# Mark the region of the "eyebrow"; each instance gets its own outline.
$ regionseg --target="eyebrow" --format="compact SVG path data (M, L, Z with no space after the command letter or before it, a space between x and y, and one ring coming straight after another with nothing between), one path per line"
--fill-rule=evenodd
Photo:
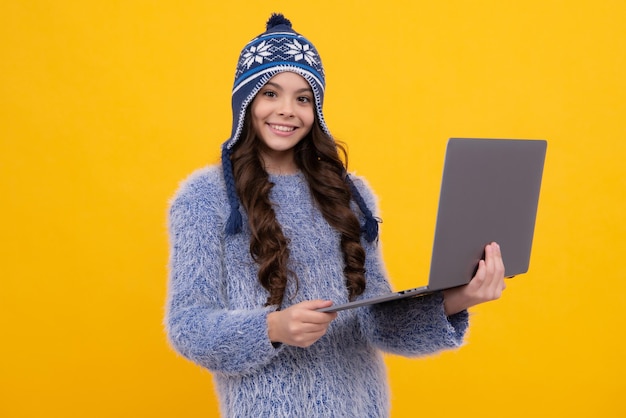
M282 90L283 90L283 88L280 84L269 81L269 82L266 83L266 85L270 85L277 89ZM306 92L313 93L312 89L310 87L306 87L296 91L296 93L301 93Z

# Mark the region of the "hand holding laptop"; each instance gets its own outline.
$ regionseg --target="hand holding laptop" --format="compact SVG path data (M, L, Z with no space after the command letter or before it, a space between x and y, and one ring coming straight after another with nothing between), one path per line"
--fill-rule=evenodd
M443 290L445 314L449 316L462 311L472 306L499 298L506 287L504 279L505 269L499 245L496 243L491 243L485 247L485 259L479 261L478 269L472 280L464 286Z

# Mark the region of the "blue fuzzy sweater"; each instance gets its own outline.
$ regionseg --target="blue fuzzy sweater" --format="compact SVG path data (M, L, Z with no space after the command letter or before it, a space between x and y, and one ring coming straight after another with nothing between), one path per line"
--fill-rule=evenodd
M223 228L230 212L221 166L213 166L198 171L184 182L171 203L169 225L171 250L166 325L169 341L179 353L212 372L218 393L222 415L232 417L387 417L390 409L386 371L380 350L406 356L424 355L460 345L469 321L466 311L447 318L444 313L441 294L437 294L340 312L323 337L307 349L284 345L275 348L268 339L266 317L274 308L266 308L267 291L258 283L256 265L249 253L249 232L245 215L243 233L226 237ZM316 206L302 174L269 177L274 186L271 192L277 218L290 242L290 267L298 276L299 286L289 283L283 307L310 299L329 299L339 304L347 301L343 270L343 262L338 233L329 226ZM379 248L363 240L366 256L366 292L360 297L370 297L390 290ZM370 208L375 208L374 196L362 180L356 177L355 182Z

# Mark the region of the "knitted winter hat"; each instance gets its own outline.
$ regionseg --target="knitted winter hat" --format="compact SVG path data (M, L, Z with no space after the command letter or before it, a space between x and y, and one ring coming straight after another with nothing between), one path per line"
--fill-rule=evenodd
M330 137L332 137L323 117L322 109L325 83L324 71L320 56L312 43L292 29L291 22L281 14L272 14L267 23L265 32L255 38L244 47L238 61L232 95L233 124L230 138L222 145L222 163L231 211L226 227L227 234L234 234L241 231L242 221L230 158L233 146L237 143L242 132L246 110L260 89L275 75L284 72L293 72L302 76L309 84L313 92L317 117L322 130ZM377 238L378 231L378 223L366 205L350 178L346 174L346 181L349 185L354 199L365 216L366 222L362 229L366 239L370 242Z
M276 74L287 71L294 72L305 78L310 85L314 95L316 112L322 128L326 133L330 135L322 113L322 106L325 83L324 72L319 55L313 44L292 29L291 22L281 14L273 14L267 22L267 30L247 44L242 50L237 66L232 94L233 125L230 138L224 146L231 148L239 139L243 126L246 109L260 89Z

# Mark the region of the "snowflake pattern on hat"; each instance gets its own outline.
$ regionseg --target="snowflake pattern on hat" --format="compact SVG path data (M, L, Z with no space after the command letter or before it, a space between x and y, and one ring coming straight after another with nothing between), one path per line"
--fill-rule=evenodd
M295 60L298 61L305 59L309 65L313 66L318 64L317 58L317 54L312 50L310 44L306 43L302 44L296 39L294 39L293 43L285 43L290 48L286 54L293 55Z
M239 67L246 67L248 70L254 62L262 64L265 57L271 56L271 52L267 50L271 47L264 41L256 46L252 46L249 48L244 50Z
M303 37L292 33L273 33L270 35L260 36L249 43L242 52L235 73L235 86L242 80L242 75L248 75L253 72L255 68L270 64L279 65L295 64L308 67L307 69L323 83L324 77L324 70L317 52L314 46Z

